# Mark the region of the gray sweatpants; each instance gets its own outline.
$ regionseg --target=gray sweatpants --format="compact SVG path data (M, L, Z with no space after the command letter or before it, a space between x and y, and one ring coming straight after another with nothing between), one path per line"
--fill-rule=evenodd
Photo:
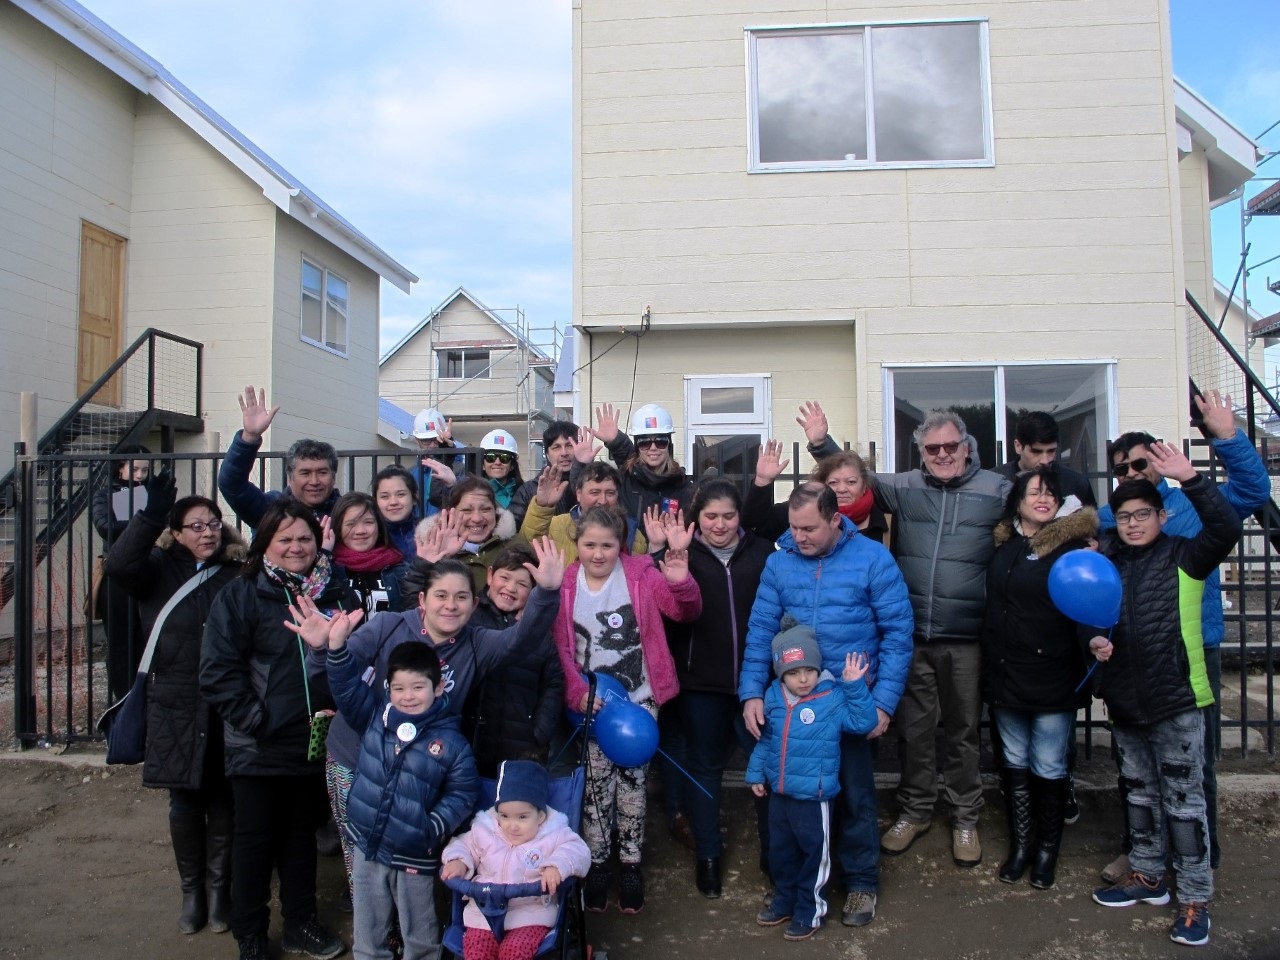
M431 873L412 873L367 860L359 849L355 847L352 872L354 945L353 952L356 960L393 960L393 954L386 944L393 910L398 912L405 960L438 960L440 951L434 902L435 876Z

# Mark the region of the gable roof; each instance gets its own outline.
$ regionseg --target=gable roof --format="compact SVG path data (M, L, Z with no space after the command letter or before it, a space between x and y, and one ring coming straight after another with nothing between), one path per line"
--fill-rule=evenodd
M276 207L406 293L419 278L401 265L175 78L164 66L74 0L12 0L13 4L141 92L155 99L261 188L264 196Z
M465 297L469 302L510 335L520 345L531 352L530 364L550 363L551 359L542 348L521 334L509 323L493 310L482 304L479 300L463 287L459 286L393 346L379 361L380 366L385 363L418 334L427 327L429 323L460 297Z

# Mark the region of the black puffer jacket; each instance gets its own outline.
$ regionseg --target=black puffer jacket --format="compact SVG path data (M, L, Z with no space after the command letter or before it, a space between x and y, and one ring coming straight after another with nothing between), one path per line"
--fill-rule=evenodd
M1001 521L993 535L998 546L988 568L986 623L982 643L982 682L984 699L996 706L1029 711L1074 711L1087 703L1088 691L1074 692L1088 670L1075 623L1058 611L1049 594L1048 579L1052 566L1065 552L1086 547L1088 540L1097 537L1098 521L1096 511L1087 508L1050 522L1030 538L1016 532L1010 520Z
M1240 517L1212 482L1199 475L1181 486L1205 526L1193 539L1162 534L1145 547L1125 546L1114 529L1103 534L1100 550L1118 566L1123 585L1123 604L1120 619L1112 633L1113 651L1111 659L1099 667L1099 695L1105 702L1114 723L1148 725L1214 703L1205 668L1200 616L1205 578L1228 557L1243 529Z
M696 536L689 549L689 568L702 596L702 612L696 620L688 623L666 622L669 645L675 662L680 689L728 694L736 698L749 618L766 561L775 551L774 544L743 529L738 545L727 566Z
M262 573L251 579L240 577L229 583L214 601L204 631L200 672L200 691L223 719L228 776L280 776L312 774L323 769L323 761L307 761L311 715L308 711L308 689L299 637L283 625L290 616L285 588ZM316 603L321 610L354 609L360 601L336 576ZM326 685L311 684L311 710L333 706Z
M207 563L223 565L221 569L182 600L166 619L150 665L146 711L146 752L142 774L144 786L193 790L203 787L206 751L222 752L222 731L211 708L199 694L199 669L203 629L215 598L222 588L237 577L245 550L243 542L232 527L223 527L221 548ZM105 558L105 574L138 600L143 637L149 636L158 615L178 589L197 574L196 558L165 531L159 546L154 546L165 525L139 512L131 519Z

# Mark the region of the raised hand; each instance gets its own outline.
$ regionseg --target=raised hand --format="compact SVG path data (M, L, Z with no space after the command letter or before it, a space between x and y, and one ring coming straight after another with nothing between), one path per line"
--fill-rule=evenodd
M687 549L679 550L668 548L663 561L659 563L659 567L669 584L676 584L681 582L689 576L688 557Z
M604 448L603 444L594 443L597 434L588 427L582 425L579 429L573 453L575 460L584 465L592 462Z
M176 501L177 485L172 473L165 469L150 475L144 485L147 492L147 504L143 511L148 517L167 523L169 512Z
M321 549L331 554L336 544L336 534L332 526L332 521L330 516L327 515L320 518L319 524L321 529Z
M619 422L620 412L607 402L597 407L595 412L597 423L595 431L595 436L606 444L612 443L619 434Z
M669 550L673 550L686 552L692 542L695 528L694 524L685 525L683 510L679 509L675 514L663 514L662 519L666 540Z
M648 543L650 552L655 552L667 544L667 530L660 507L656 504L651 506L644 512L643 519L646 539Z
M1236 430L1236 420L1229 395L1222 396L1217 389L1208 391L1203 395L1195 395L1193 399L1200 412L1206 429L1214 438L1226 440L1234 437Z
M539 475L535 495L535 500L541 507L554 508L567 488L568 484L560 478L559 472L550 465L546 465Z
M536 566L525 562L524 567L529 570L537 586L550 591L560 590L566 565L564 552L548 537L535 538L531 543L531 547L538 561Z
M452 469L441 461L429 457L425 457L420 460L421 465L425 467L438 479L446 486L453 486L456 482L456 474Z
M327 646L331 649L340 649L364 615L363 610L358 608L352 611L339 611L329 618L320 611L312 598L306 595L300 595L288 607L292 619L283 622L286 627L300 637L312 649L321 650Z
M863 653L850 652L846 654L844 670L841 677L844 681L849 682L859 679L865 676L869 668L869 658Z
M452 422L451 418L446 418L438 430L438 438L442 446L451 446L453 442L452 428Z
M1158 441L1148 447L1151 456L1152 466L1160 476L1175 480L1181 483L1193 479L1197 474L1194 467L1178 447L1162 441Z
M757 486L767 486L775 481L789 464L789 459L782 459L783 445L781 441L774 439L768 439L761 445L756 464L755 476L753 482Z
M829 428L826 416L820 404L816 401L807 401L799 406L799 415L795 420L802 428L810 445L818 445L828 436Z
M435 563L447 557L451 557L463 549L465 535L462 530L461 519L454 509L444 509L436 517L436 522L425 534L422 541L416 544L417 555L426 562Z
M253 386L249 385L244 388L244 395L238 398L242 414L242 439L250 443L255 443L261 440L264 433L270 426L280 407L278 406L268 408L264 389L255 390Z

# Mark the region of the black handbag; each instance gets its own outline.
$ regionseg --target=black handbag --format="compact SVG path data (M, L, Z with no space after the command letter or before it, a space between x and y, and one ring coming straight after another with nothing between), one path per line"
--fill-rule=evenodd
M164 623L180 601L209 579L221 568L221 563L204 567L176 591L158 614L139 664L138 672L131 688L124 697L104 711L96 725L98 731L105 734L107 745L106 764L139 764L145 760L147 691L150 666Z

